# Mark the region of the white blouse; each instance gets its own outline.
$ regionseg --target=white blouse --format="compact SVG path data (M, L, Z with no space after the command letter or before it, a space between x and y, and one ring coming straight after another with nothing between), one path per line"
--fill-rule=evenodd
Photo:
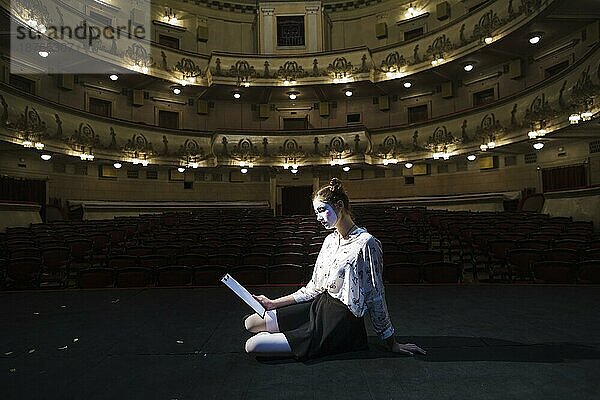
M348 306L349 310L357 317L362 317L367 309L374 329L381 339L385 339L394 334L394 328L390 319L385 299L384 287L382 277L382 250L380 242L363 228L356 228L350 232L348 239L344 239L336 230L326 237L317 258L311 280L302 288L291 295L297 303L311 300L324 291Z

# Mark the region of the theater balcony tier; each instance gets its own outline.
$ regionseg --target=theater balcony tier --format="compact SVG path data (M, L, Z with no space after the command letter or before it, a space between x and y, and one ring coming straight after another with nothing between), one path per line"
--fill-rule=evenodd
M483 48L502 40L520 28L527 26L539 16L559 3L554 0L496 0L485 2L469 1L480 6L455 18L449 18L447 23L440 24L435 12L419 14L405 20L394 21L394 17L383 12L376 15L377 19L411 27L415 21L430 19L437 21L426 25L435 27L414 38L380 46L365 46L366 41L339 50L311 52L311 47L289 54L259 54L250 51L238 52L223 52L233 40L226 40L222 47L200 52L197 37L189 49L179 50L160 43L160 32L182 38L192 30L196 35L203 19L197 15L189 19L181 19L176 23L163 22L164 7L154 6L144 20L153 28L151 41L138 39L98 40L92 46L84 40L64 37L53 42L70 48L90 58L94 66L122 73L141 73L176 83L204 87L217 84L237 87L254 86L284 86L293 82L297 86L327 84L344 84L363 81L379 82L409 77L455 60L465 58ZM124 10L107 2L83 2L72 0L56 1L56 8L40 1L37 6L18 0L11 3L6 0L1 0L0 5L11 12L12 23L39 26L35 18L63 26L78 27L82 20L113 21L113 14ZM58 52L40 60L21 59L13 54L11 61L18 65L23 73L38 73L50 70L68 72L82 68L81 56L72 66ZM246 43L245 48L260 46L250 30L239 37L239 41ZM344 29L350 31L352 24L348 23ZM227 35L227 28L223 26L223 35ZM458 5L466 2L449 2ZM351 33L360 39L361 34Z
M5 141L64 154L90 159L202 167L250 164L257 166L312 165L363 163L378 165L407 160L421 160L431 158L444 158L466 153L490 151L507 144L529 140L548 141L555 137L568 138L595 129L593 125L599 109L597 100L600 88L600 52L597 44L585 56L559 73L515 95L482 107L418 123L399 126L387 129L372 129L359 125L342 128L292 131L244 130L214 130L210 131L165 129L109 118L98 117L86 112L52 103L44 99L21 92L4 84L0 85L0 138Z

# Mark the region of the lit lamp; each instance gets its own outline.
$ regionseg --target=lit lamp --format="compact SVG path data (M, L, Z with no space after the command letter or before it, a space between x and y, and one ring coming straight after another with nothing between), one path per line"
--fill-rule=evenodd
M569 116L569 120L570 124L578 124L581 119L581 116L578 114L573 114Z

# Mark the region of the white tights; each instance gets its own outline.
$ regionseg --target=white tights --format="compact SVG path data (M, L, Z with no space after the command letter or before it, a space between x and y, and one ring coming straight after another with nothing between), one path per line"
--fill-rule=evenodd
M270 310L265 313L266 332L260 332L248 339L245 345L245 349L247 353L257 353L261 354L274 353L292 353L290 346L284 334L279 332L279 328L277 320L276 310Z

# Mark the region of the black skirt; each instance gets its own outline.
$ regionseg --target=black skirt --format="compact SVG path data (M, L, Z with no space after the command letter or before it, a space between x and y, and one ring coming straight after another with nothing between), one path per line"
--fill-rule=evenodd
M299 360L305 360L338 353L368 349L366 329L363 318L354 316L345 304L325 292L308 302L295 304L277 309L277 319L280 330L286 337L295 356Z

